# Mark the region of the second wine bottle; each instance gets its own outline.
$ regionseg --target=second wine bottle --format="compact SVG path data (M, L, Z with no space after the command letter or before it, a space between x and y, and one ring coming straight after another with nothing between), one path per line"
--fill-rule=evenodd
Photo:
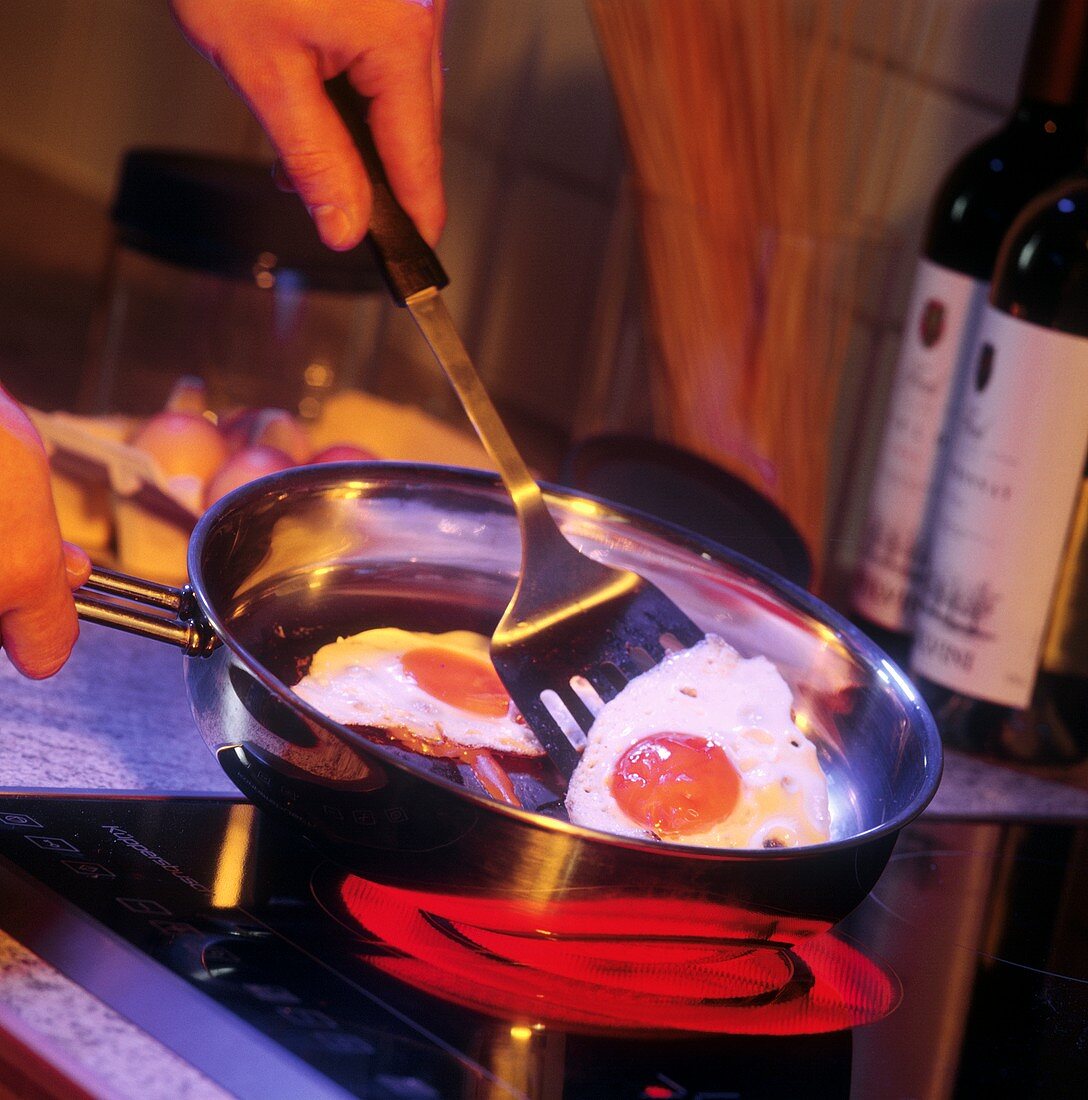
M1085 151L1088 98L1088 0L1040 0L1023 68L1017 105L1004 127L964 155L947 175L932 205L923 254L917 269L866 516L851 600L854 617L894 658L906 663L916 598L928 567L928 534L946 452L947 431L965 369L964 356L973 344L1001 241L1017 214L1034 197L1077 168Z

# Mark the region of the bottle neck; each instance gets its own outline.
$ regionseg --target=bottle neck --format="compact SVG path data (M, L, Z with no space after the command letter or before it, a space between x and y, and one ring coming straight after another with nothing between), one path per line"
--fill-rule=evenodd
M1042 102L1058 106L1084 105L1088 100L1088 0L1039 0L1034 24L1022 72L1018 100Z

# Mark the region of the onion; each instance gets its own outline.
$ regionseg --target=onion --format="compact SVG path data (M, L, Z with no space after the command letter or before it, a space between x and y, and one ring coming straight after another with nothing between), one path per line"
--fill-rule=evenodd
M213 476L228 456L227 444L216 426L202 416L187 412L167 410L156 414L149 418L133 437L132 445L149 454L165 477L196 477L203 483Z
M205 492L204 502L205 508L230 491L259 477L292 467L294 463L289 455L273 447L258 445L244 448L227 459L209 483Z
M380 456L363 448L350 444L343 443L331 445L310 456L309 463L323 463L343 461L371 461L378 460Z

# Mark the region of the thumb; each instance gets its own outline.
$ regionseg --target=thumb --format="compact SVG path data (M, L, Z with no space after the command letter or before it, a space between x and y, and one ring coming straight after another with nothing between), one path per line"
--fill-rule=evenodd
M74 590L86 582L90 574L92 565L85 551L72 543L64 542L63 551L66 578L69 588Z

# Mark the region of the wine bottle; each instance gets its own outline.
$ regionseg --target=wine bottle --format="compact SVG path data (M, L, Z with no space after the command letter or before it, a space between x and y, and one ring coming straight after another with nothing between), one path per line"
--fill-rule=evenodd
M909 668L948 744L974 752L1033 763L1070 763L1088 756L1088 498L1084 485L1088 444L1088 164L1081 173L1032 202L1015 221L1000 249L989 303L980 322L963 396L952 426L948 465L935 511L929 576L919 602Z
M1085 109L1088 102L1088 0L1040 0L1023 68L1017 106L1002 128L966 153L949 171L932 203L922 255L918 263L862 533L851 595L852 610L860 626L901 663L907 656L916 594L925 577L932 510L946 455L947 429L965 371L964 356L973 345L1001 240L1025 203L1077 168L1086 147Z

